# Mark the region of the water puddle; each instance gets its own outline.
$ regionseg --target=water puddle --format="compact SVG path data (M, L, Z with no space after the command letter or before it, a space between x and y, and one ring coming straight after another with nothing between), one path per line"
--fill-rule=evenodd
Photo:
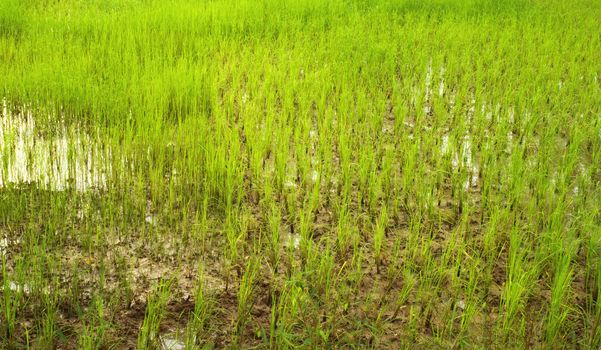
M157 222L156 221L153 215L151 214L147 214L145 217L145 222L151 225L153 225Z
M16 238L17 239L10 239L6 237L1 239L0 240L0 258L4 257L5 256L9 253L9 248L12 246L18 245L21 243L20 239Z
M67 129L64 125L56 135L43 135L37 130L32 112L25 110L14 115L10 112L4 99L0 127L0 188L10 185L35 184L43 189L60 191L69 188L82 192L95 188L106 188L107 176L111 171L110 163L111 151L98 140L76 129Z
M300 235L298 234L293 234L289 231L291 230L286 230L282 235L283 243L284 247L298 249L300 245Z
M145 222L150 225L156 225L157 221L157 220L152 210L152 203L151 201L147 201L146 205L145 218Z
M8 282L8 289L13 292L21 294L21 293L25 294L29 294L31 290L29 286L26 284L21 285L13 281L9 281L11 282ZM0 286L0 291L4 291L5 286L1 285Z
M174 334L170 334L160 335L159 337L161 346L161 350L184 350L186 347L185 343L181 340L179 339L177 335L173 333Z
M450 143L450 136L445 133L442 137L440 148L443 155L452 155L451 163L454 171L457 171L461 168L466 169L469 174L468 179L463 184L463 188L466 192L471 187L477 186L479 172L479 168L477 163L474 159L472 152L472 143L469 135L465 135L457 147L459 149L454 149Z
M7 252L9 246L9 242L7 238L4 238L0 240L0 257L3 257Z

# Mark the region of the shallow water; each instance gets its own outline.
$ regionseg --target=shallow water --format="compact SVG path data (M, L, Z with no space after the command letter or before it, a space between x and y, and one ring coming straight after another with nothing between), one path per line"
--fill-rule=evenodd
M107 174L111 172L110 164L111 152L110 148L103 147L100 141L76 129L68 129L63 126L59 134L49 136L41 134L37 128L31 111L25 111L15 115L10 112L4 99L2 114L0 121L0 187L23 184L37 184L40 188L59 191L71 188L81 192L94 188L105 188L107 184Z
M300 238L301 238L299 234L294 234L289 231L291 230L286 230L283 234L283 243L284 247L298 249L300 245Z
M167 334L165 335L161 335L160 337L161 349L164 350L182 350L186 348L186 346L184 342L180 340L173 334Z

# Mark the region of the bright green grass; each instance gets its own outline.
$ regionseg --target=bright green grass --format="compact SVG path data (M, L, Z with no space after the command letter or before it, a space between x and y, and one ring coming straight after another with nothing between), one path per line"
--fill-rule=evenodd
M0 98L7 107L0 124L0 251L3 260L0 288L0 348L156 348L175 333L188 348L436 348L599 348L601 342L601 2L590 0L446 0L284 0L158 1L147 0L0 0ZM101 171L104 181L85 181L81 166ZM30 129L22 129L28 113L35 122ZM28 164L15 174L15 164Z

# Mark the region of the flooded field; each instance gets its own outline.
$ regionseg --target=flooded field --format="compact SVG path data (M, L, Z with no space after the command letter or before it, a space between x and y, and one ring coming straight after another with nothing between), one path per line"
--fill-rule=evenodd
M601 43L601 5L588 1L375 0L143 1L33 1L5 0L0 3L0 317L0 349L222 349L571 348L594 349L601 347Z

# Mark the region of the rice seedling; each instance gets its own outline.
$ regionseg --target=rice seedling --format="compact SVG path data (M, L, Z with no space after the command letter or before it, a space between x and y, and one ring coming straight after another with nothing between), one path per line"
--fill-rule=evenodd
M245 271L240 283L238 294L238 300L237 317L235 321L236 333L233 334L237 337L240 336L247 321L254 303L253 299L253 293L255 289L256 278L258 271L258 264L256 261L250 260L246 265Z
M0 348L344 348L598 348L601 344L601 82L600 4L585 0L425 0L331 0L245 0L193 1L189 0L61 1L7 0L0 2L0 250Z
M204 291L203 269L199 268L198 274L199 276L194 297L194 308L190 320L188 321L186 333L186 345L192 348L198 345L204 345L208 344L206 333L211 329L209 323L214 312L214 299Z
M3 288L3 309L4 329L5 337L9 342L10 346L16 327L16 319L17 309L19 305L19 300L18 298L22 288L21 288L13 282L11 282L7 272L5 259L3 258L2 264Z
M137 347L141 349L156 348L159 346L159 331L160 325L165 313L165 308L167 305L170 294L170 282L162 280L149 298L144 317L138 337L137 342Z

